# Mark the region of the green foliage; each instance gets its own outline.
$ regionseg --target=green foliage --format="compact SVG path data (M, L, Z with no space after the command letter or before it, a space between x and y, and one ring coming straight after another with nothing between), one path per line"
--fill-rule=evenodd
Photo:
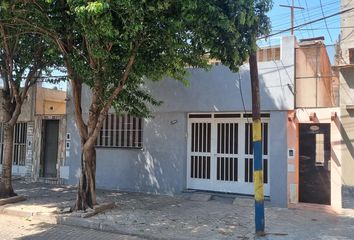
M155 81L170 77L187 84L186 77L186 66L208 68L208 58L218 59L232 70L237 71L239 66L243 64L255 47L255 36L266 34L269 30L269 18L265 15L271 6L271 0L127 0L99 0L95 1L75 0L37 0L35 5L32 1L17 1L19 12L23 11L28 12L18 19L31 22L27 27L53 40L57 44L59 40L63 42L61 51L75 71L90 88L95 89L99 84L100 98L100 106L104 105L117 87L122 83L122 76L131 57L135 57L133 67L125 84L124 90L120 93L113 105L119 111L127 111L137 115L148 115L148 104L158 104L143 86L146 79Z
M0 71L0 75L5 87L5 91L9 92L10 82L12 80L15 86L19 91L26 79L29 75L33 73L33 77L29 83L31 86L44 75L50 75L53 70L58 66L63 64L60 58L59 52L47 38L39 34L27 31L27 28L12 24L13 19L17 17L18 12L12 11L15 5L12 1L2 1L0 7ZM10 69L14 70L10 73Z

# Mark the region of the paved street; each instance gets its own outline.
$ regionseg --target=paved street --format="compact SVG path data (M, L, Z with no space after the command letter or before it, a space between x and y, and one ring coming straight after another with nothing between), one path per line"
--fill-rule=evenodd
M75 239L76 240L94 240L98 239L103 240L137 240L142 238L140 238L98 231L76 227L65 226L61 225L53 225L37 221L30 218L17 217L2 215L0 215L0 239L3 240L67 240Z
M195 198L199 194L187 193L173 197L169 196L102 190L98 190L98 203L114 202L116 207L89 218L80 218L61 213L62 225L50 225L52 218L44 219L48 215L54 217L57 209L74 205L76 188L69 186L62 186L37 183L26 183L22 181L15 181L14 185L17 192L26 197L26 201L1 206L0 211L13 216L30 216L35 213L35 219L22 217L17 218L0 215L0 240L15 239L46 239L50 240L61 239L130 239L138 238L112 234L107 232L114 232L131 236L154 239L195 240L204 239L208 240L255 239L254 232L254 202L253 198L225 195L214 195L211 199L202 197ZM296 240L300 239L313 240L354 240L354 209L349 209L343 214L335 214L329 206L325 206L306 204L298 204L289 209L272 207L266 200L266 236L260 239L265 240ZM92 230L88 230L75 226L83 226L89 228L106 230L106 233ZM201 194L206 197L209 194Z

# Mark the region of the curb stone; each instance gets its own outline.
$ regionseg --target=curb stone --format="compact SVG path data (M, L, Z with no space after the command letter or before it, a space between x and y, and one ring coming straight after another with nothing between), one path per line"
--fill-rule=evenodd
M103 222L93 221L89 219L85 218L78 217L64 216L59 216L57 219L57 224L87 228L104 232L108 232L131 236L136 237L140 237L151 240L167 240L172 238L165 238L159 237L149 234L138 233L124 230L123 231L119 224L111 222L107 223L108 222ZM177 237L173 239L177 240Z
M5 204L15 203L23 201L27 200L26 199L24 196L20 195L11 197L8 198L0 199L0 206L7 205Z
M30 218L45 222L51 224L63 225L68 226L85 228L104 232L108 232L120 234L135 237L139 237L151 240L167 240L171 239L178 240L183 240L178 238L164 238L155 236L151 234L142 233L138 233L124 230L120 225L114 222L102 222L79 216L71 216L67 214L58 214L55 212L35 212L20 210L12 209L8 209L4 206L0 206L0 214L8 215L13 216L19 217Z

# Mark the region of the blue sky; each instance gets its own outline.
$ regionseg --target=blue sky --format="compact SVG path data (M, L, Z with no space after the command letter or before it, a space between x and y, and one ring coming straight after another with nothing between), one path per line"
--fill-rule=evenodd
M327 49L331 59L333 59L335 51L334 50L334 45L338 39L340 31L340 15L329 18L324 21L320 21L295 30L295 35L298 39L324 36L326 45L330 46ZM294 0L294 5L305 8L304 10L296 9L295 12L295 20L294 24L295 26L336 13L340 11L340 0ZM273 0L273 7L268 16L270 17L272 24L272 34L285 29L290 28L290 9L278 6L281 4L284 5L291 5L291 0ZM278 42L281 35L290 35L290 31L270 38L270 42ZM57 87L64 90L66 89L66 83L62 83ZM46 87L52 88L54 85L47 83L42 84Z
M294 5L306 8L303 10L295 9L295 26L304 23L330 15L340 11L340 0L294 0ZM326 45L332 45L337 41L340 30L340 17L338 14L337 16L326 19L326 21L321 21L302 27L301 29L295 30L295 35L298 39L324 36ZM284 29L290 28L290 8L281 7L278 5L291 5L291 0L273 0L273 8L268 15L271 19L272 23L272 32L277 32ZM290 32L282 34L285 35L290 35Z

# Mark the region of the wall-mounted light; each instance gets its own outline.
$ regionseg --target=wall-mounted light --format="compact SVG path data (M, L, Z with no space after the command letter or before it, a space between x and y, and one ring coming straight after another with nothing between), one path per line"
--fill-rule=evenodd
M172 125L176 124L178 121L179 120L173 120L169 123Z

